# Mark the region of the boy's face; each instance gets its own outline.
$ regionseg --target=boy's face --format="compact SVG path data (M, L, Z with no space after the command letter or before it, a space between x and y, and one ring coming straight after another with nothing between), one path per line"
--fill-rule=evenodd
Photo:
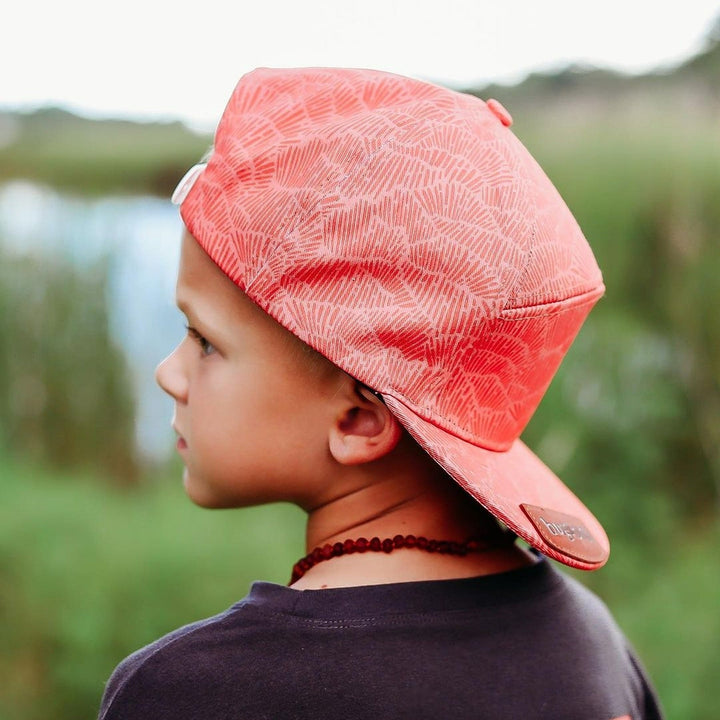
M327 367L310 362L301 342L257 307L219 269L189 233L184 232L177 286L177 304L187 318L188 333L174 351L159 365L156 374L157 382L175 401L173 426L179 436L177 447L185 466L184 481L187 493L194 502L204 507L234 507L278 500L294 501L303 506L313 502L313 496L323 479L317 475L327 458L327 426L332 420L332 404L326 401L332 397L339 370L327 361Z

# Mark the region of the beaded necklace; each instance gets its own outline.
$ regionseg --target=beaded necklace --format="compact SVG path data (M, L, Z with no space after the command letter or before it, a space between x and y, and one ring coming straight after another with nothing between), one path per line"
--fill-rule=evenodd
M510 531L498 529L497 533L483 537L473 537L462 543L451 541L428 539L422 536L408 535L398 535L382 540L378 537L351 539L317 547L296 563L293 568L290 584L296 582L311 568L321 562L344 555L369 552L382 552L388 554L398 549L415 549L433 553L463 556L473 552L482 552L513 544L517 536Z

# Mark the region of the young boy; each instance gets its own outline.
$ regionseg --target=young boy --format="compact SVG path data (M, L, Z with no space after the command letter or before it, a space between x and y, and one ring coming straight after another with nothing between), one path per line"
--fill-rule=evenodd
M132 655L119 666L106 686L101 719L322 718L559 718L589 720L660 718L660 710L644 672L601 601L551 566L545 555L573 567L594 570L606 562L610 548L604 530L588 510L518 438L592 305L604 291L599 270L579 227L545 175L510 131L511 118L502 106L402 77L366 70L258 70L240 80L220 123L210 161L190 171L175 193L185 223L176 301L188 320L188 335L156 371L159 384L175 400L174 422L188 496L203 507L237 507L288 500L307 510L307 555L295 566L290 587L256 582L246 598L218 616L181 628ZM529 552L512 542L518 535L532 547Z

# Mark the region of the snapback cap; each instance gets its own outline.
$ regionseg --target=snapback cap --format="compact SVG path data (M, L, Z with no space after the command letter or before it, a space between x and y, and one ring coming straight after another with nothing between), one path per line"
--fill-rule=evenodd
M610 552L606 534L589 509L518 439L590 309L604 292L601 274L583 234L551 182L510 129L511 115L495 100L488 101L412 79L372 70L318 68L310 69L259 69L241 78L216 130L214 149L207 163L192 168L173 195L188 230L229 278L275 320L356 379L378 392L403 426L438 464L500 521L541 552L569 566L589 570L603 566Z

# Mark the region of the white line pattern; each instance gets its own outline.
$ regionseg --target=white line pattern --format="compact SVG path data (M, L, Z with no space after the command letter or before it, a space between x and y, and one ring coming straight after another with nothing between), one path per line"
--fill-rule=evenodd
M578 225L546 175L493 109L479 99L420 82L376 71L328 69L262 70L247 74L237 85L217 130L214 153L180 208L187 227L224 272L277 321L353 376L383 394L394 413L439 463L484 505L535 546L564 563L589 569L603 564L570 558L547 546L519 507L521 503L550 508L578 518L608 553L607 536L590 512L518 439L591 307L604 292L600 271Z

